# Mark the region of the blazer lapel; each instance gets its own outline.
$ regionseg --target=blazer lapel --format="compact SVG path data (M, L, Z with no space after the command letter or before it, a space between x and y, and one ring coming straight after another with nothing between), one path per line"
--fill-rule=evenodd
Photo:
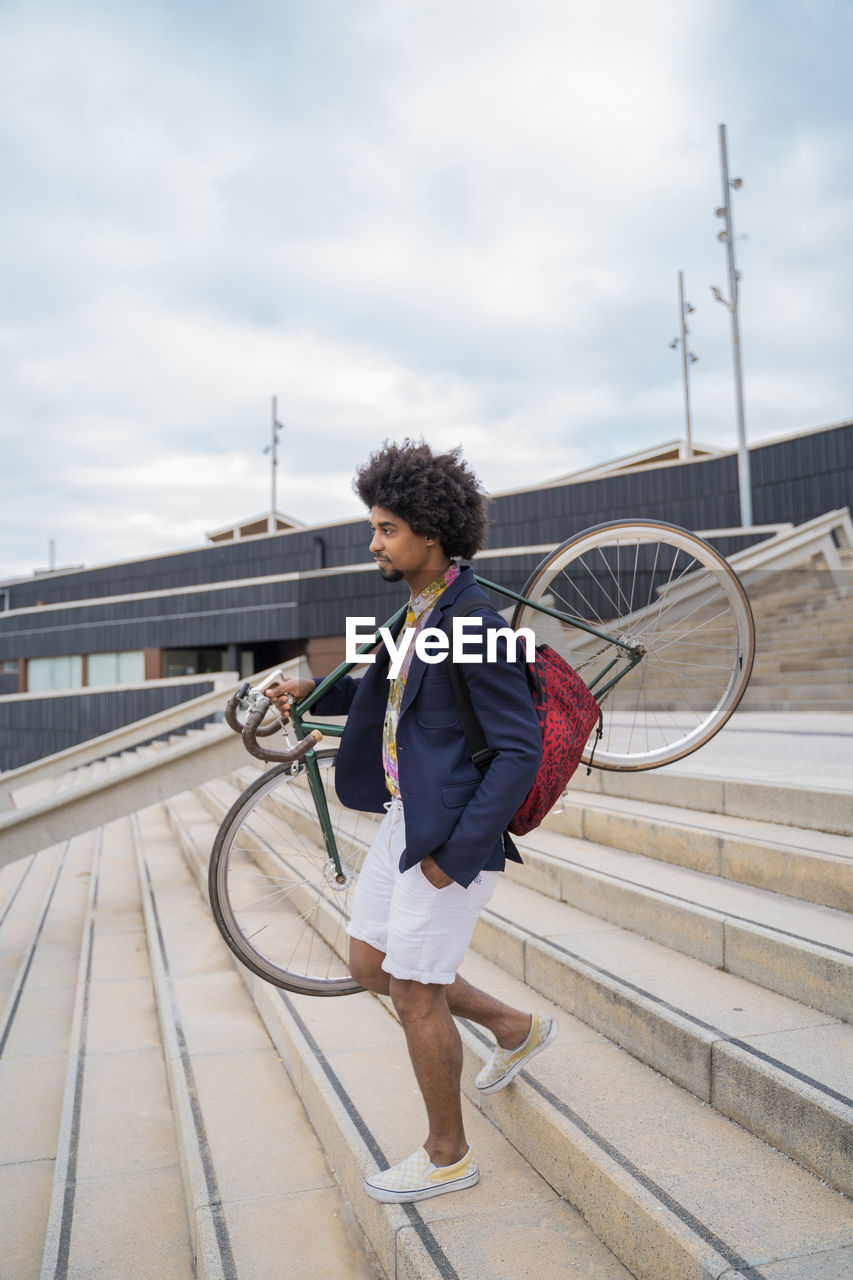
M466 567L454 581L441 595L430 616L428 626L433 627L440 626L446 612L455 604L460 593L467 587L474 585L474 575L471 567ZM427 665L414 655L409 669L400 710L401 719L416 696Z

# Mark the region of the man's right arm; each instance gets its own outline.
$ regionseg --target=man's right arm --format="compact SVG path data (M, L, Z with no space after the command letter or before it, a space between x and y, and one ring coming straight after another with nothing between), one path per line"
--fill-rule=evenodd
M290 702L303 700L322 682L318 679L300 678L288 676L280 683L269 687L264 691L285 721L289 719ZM335 684L312 708L312 712L319 712L324 715L343 715L347 714L358 687L358 682L347 676L339 680Z

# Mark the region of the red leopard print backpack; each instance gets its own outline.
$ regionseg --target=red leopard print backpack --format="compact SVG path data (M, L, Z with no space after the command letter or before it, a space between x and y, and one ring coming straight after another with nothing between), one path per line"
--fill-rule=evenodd
M536 646L535 660L526 665L528 680L542 735L543 754L539 770L530 791L507 828L512 834L523 835L538 826L557 801L577 767L593 727L598 724L597 741L602 732L602 715L596 700L577 672L547 644ZM474 712L467 686L457 665L450 661L449 674L459 719L469 743L472 759L481 773L485 773L493 755ZM486 600L467 600L452 610L445 623L453 617L466 615L481 607Z

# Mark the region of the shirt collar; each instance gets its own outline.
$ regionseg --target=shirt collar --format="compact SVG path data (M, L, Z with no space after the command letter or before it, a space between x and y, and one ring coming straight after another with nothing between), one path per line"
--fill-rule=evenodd
M446 571L426 587L418 596L411 599L409 606L416 622L429 610L432 609L440 596L460 574L460 565L454 561L448 567Z

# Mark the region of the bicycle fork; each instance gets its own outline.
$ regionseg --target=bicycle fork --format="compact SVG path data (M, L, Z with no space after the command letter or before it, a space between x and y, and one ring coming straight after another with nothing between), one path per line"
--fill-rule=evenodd
M349 877L342 864L335 837L325 791L315 753L312 747L301 760L305 767L308 781L312 795L327 855L330 863L329 876L336 886L343 887L347 884ZM292 706L290 719L297 737L301 739L307 734L299 713Z

